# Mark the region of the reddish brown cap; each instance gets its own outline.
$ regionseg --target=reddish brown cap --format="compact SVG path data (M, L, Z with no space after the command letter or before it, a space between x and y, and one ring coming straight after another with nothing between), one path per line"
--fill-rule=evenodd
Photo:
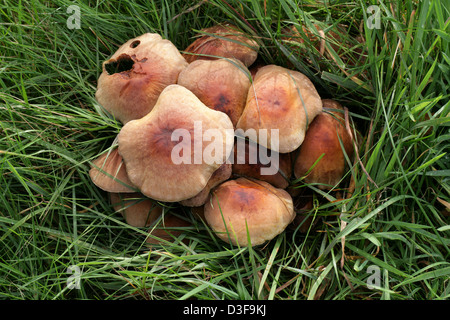
M140 193L110 193L110 201L116 211L121 213L127 223L132 226L141 228L146 227L149 231L149 235L145 241L150 244L161 244L161 240L170 241L182 234L184 228L192 225L189 221L180 217L171 209L166 210L155 201L144 196Z
M103 71L98 80L96 99L105 109L124 124L131 120L141 118L151 111L161 92L166 86L177 83L178 75L188 64L176 47L169 40L163 39L157 34L147 33L129 40L118 49L108 60L103 63Z
M121 214L129 225L136 227L147 227L157 219L162 213L162 207L158 205L155 201L144 196L140 193L110 193L110 201L114 209Z
M170 202L177 202L194 197L204 189L212 175L228 158L232 151L233 141L233 126L228 116L224 113L208 108L189 90L179 85L170 85L163 90L153 110L146 116L140 119L131 121L124 125L118 135L119 152L123 158L126 165L129 179L144 195L156 200ZM209 142L206 138L210 133L217 134Z
M324 111L314 119L308 130L304 141L299 150L294 167L294 174L297 179L304 177L305 183L311 183L318 184L317 187L323 190L329 190L337 185L343 177L346 166L346 159L344 153L351 159L354 151L351 137L347 131L345 125L344 117L343 108L339 103L333 100L325 99L323 101ZM320 158L318 162L314 167L312 166ZM312 167L314 168L309 172Z
M126 167L121 156L116 148L103 153L93 161L89 174L94 184L101 189L105 191L117 193L122 192L132 192L136 189L129 179L126 171Z
M231 177L232 171L232 167L231 163L225 163L219 167L212 175L204 189L198 194L192 198L180 201L180 204L185 206L192 207L198 207L204 205L208 199L210 194L211 189L212 189L223 182L227 180Z
M199 59L203 59L207 60L216 59L217 57L232 58L239 60L247 67L254 63L258 54L259 46L256 41L252 40L235 26L230 24L225 25L216 25L212 27L201 30L203 34L202 36L191 43L184 51L183 55L189 63Z
M157 245L155 244L160 244L166 241L172 241L182 235L186 228L191 226L191 223L187 220L176 214L170 211L168 212L164 212L149 228L149 235L146 240L147 243Z
M183 86L191 91L207 106L215 110L224 112L229 116L234 126L236 125L240 117L245 106L248 91L250 87L250 71L240 61L233 59L219 59L215 60L196 60L180 73L178 80L178 84Z
M282 153L288 153L298 148L303 141L306 130L311 122L322 110L322 101L312 82L302 73L274 65L267 65L259 69L255 76L253 84L249 90L246 105L242 115L236 127L245 131L251 129L256 130L257 136L257 142L267 148ZM272 129L278 130L279 145L276 146L272 144ZM267 130L267 139L261 139L261 129Z
M225 241L231 241L233 245L245 246L249 245L248 237L252 246L259 245L273 238L285 230L285 229L293 220L295 215L291 196L286 191L274 187L270 184L263 181L253 180L243 178L239 178L235 180L229 180L223 183L214 189L210 197L210 201L205 204L204 215L207 222L212 229L219 238Z
M252 141L245 139L238 138L234 150L233 174L240 176L253 178L268 182L278 188L284 189L288 187L291 175L292 175L292 166L291 153L278 153L262 146ZM266 173L261 169L273 167L273 172Z

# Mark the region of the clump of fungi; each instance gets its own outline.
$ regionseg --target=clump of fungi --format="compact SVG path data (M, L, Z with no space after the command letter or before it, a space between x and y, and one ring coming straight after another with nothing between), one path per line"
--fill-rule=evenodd
M331 190L339 186L346 172L346 165L353 156L353 139L344 120L344 108L337 101L321 98L310 79L300 72L276 65L260 65L250 70L258 55L258 43L231 25L219 25L202 31L201 36L181 52L169 41L156 34L147 33L126 42L102 65L103 71L99 77L96 98L100 105L123 125L111 147L99 154L91 163L90 177L94 184L108 193L112 208L123 216L125 223L138 228L148 228L151 235L146 241L153 244L173 239L181 234L190 221L177 211L166 210L165 204L191 209L192 214L206 223L218 238L237 246L254 246L263 244L280 234L289 226L295 226L312 207L311 202L298 207L299 183L313 184L322 190Z

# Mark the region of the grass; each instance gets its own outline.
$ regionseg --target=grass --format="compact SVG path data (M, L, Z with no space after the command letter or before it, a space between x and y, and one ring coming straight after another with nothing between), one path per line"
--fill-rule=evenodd
M274 1L156 1L131 3L119 0L104 2L41 1L13 2L5 0L0 6L0 298L16 300L41 299L154 299L236 300L241 299L305 300L444 300L450 298L449 156L450 6L446 0L426 1ZM145 32L156 32L169 39L181 50L190 43L198 30L223 21L232 22L253 36L261 45L260 58L263 63L273 63L299 70L309 76L322 96L340 101L347 107L362 136L358 161L352 163L343 185L352 187L326 193L316 193L312 214L316 224L305 233L290 229L262 247L238 248L219 240L185 208L175 208L194 224L177 239L149 249L144 240L145 230L128 226L112 209L105 194L91 183L88 174L91 160L108 148L120 129L120 124L109 117L96 102L94 96L102 62L123 42ZM285 26L294 26L304 38L300 25L317 23L335 30L338 25L346 25L349 33L341 33L342 41L332 41L324 49L326 59L308 38L303 44L286 39L281 32ZM81 29L68 29L66 8L78 4L81 14ZM375 3L380 11L380 29L370 29L365 22L373 15L366 8ZM78 289L70 287L70 266L78 266L81 276ZM313 186L301 185L302 189L319 191ZM366 41L356 41L359 33Z

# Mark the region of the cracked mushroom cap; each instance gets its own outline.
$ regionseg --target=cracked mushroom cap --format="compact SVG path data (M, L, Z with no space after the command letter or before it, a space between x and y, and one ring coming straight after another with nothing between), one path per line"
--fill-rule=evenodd
M170 85L163 90L153 110L146 116L140 119L131 121L124 125L118 135L119 152L125 162L129 179L145 196L156 200L168 202L177 202L194 197L204 189L212 175L228 158L232 151L234 130L231 121L226 114L207 108L190 90L178 85Z
M249 245L248 238L249 236L251 246L259 245L273 238L284 231L288 225L292 222L295 216L292 199L290 195L284 190L273 187L272 185L263 181L253 180L245 178L237 178L239 179L226 181L213 190L210 200L204 205L204 216L206 221L218 237L226 242L231 241L233 245L245 246Z
M250 87L250 72L241 62L235 59L218 59L216 60L197 60L191 63L180 74L178 80L178 84L184 86L195 94L204 104L213 109L226 113L230 118L235 127L240 117L245 106L248 91Z
M120 47L102 66L103 70L98 80L96 95L97 101L110 113L124 124L131 120L141 118L150 112L157 100L159 95L166 86L177 83L178 75L188 64L176 47L169 40L163 39L159 34L147 33L129 40Z
M245 131L251 129L257 130L257 142L267 148L282 153L288 153L298 148L302 143L307 129L312 120L322 111L322 101L312 82L304 75L297 71L290 70L280 66L272 65L268 65L260 68L256 73L253 84L249 90L246 105L242 115L236 127ZM261 135L261 129L266 129L267 139ZM278 141L271 130L277 130L278 134ZM279 142L278 145L274 145L274 141Z
M89 172L90 177L94 184L101 189L108 192L120 193L124 192L127 193L135 191L135 188L129 179L126 171L126 167L121 156L119 155L117 147L102 154L93 160L91 168Z
M343 112L338 111L344 109L338 102L328 99L324 99L323 102L324 111L316 117L309 127L304 141L299 150L294 166L294 174L297 179L304 177L305 183L311 183L318 184L317 187L323 190L329 190L339 184L345 172L346 162L344 151L351 160L354 151L353 147L352 138L346 129ZM320 161L316 162L320 157ZM308 174L311 167L312 169Z
M202 36L191 43L184 51L183 55L189 63L199 59L207 60L216 59L218 57L229 58L233 58L238 60L248 67L255 62L258 54L259 46L256 41L252 40L235 26L230 24L225 25L216 25L212 27L203 29L201 30L203 34Z

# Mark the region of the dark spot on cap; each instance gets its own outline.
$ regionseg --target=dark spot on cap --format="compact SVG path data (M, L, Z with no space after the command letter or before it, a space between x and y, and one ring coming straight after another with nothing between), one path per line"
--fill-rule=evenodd
M230 101L224 94L220 94L217 100L217 102L214 106L214 109L220 111L224 112L228 109L226 107L230 102Z

